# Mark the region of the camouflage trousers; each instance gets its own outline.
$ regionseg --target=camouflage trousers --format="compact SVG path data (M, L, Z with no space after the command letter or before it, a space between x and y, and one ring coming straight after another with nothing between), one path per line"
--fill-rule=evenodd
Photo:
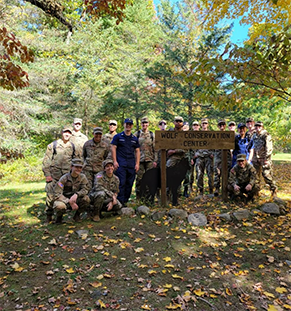
M222 164L222 160L219 158L215 158L214 161L214 187L218 190L220 189L221 183L221 176ZM232 160L228 161L227 166L228 172L230 171L231 167L231 161Z
M136 198L139 199L140 199L140 184L143 176L146 171L153 168L153 162L149 161L145 162L140 162L139 170L138 171L136 175Z
M96 171L94 171L90 169L83 169L82 173L86 176L89 183L90 190L91 189L92 189L94 185L95 179L95 175L101 171L103 171L102 167L100 167L100 169Z
M241 188L240 189L239 191L235 191L233 186L229 184L228 185L228 190L230 195L236 197L243 197L244 194L246 194L249 200L250 199L251 199L258 194L259 190L259 188L257 184L254 185L250 191L248 191L244 188L249 184L247 183L243 183L245 184L239 184L237 185Z
M56 200L55 202L54 200L53 209L55 210L56 214L57 217L61 216L65 214L67 210L72 210L72 209L69 203L66 203L60 200ZM82 212L86 211L90 203L90 199L89 196L86 195L80 198L78 197L76 202L79 208L78 207L78 212L82 213Z
M54 205L54 188L58 181L58 180L53 179L51 182L47 183L46 184L45 188L46 194L46 207L45 211L46 215L51 216L54 214L53 203Z
M104 192L106 191L98 191L94 192L91 192L90 195L91 202L93 205L93 216L98 215L100 216L101 215L101 211L107 211L107 207L108 203L112 202L112 197L111 197ZM113 212L117 212L121 210L122 206L122 205L117 199L117 204L114 205L111 211Z
M254 162L253 160L253 165L256 170L257 174L257 182L259 186L259 189L261 189L261 173L267 185L268 184L269 186L271 191L277 189L277 187L274 181L273 180L273 167L271 159L270 161L269 159L268 164L264 164L260 162L255 160Z
M203 192L204 184L203 186L204 171L206 170L208 178L208 182L209 190L211 193L213 190L213 158L209 157L198 157L196 160L196 172L197 182L197 186L200 192Z

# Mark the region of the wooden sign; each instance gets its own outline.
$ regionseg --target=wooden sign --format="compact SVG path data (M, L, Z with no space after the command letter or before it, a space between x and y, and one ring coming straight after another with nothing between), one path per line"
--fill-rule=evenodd
M184 150L193 149L234 149L235 131L155 131L155 149L186 149Z

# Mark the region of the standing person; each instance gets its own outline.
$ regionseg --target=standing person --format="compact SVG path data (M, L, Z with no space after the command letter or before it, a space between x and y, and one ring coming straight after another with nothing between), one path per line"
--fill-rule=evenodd
M89 140L84 144L83 149L84 166L83 171L89 181L90 189L94 188L93 187L95 175L99 172L103 170L102 163L107 157L109 153L109 146L103 141L101 141L103 129L102 127L95 127L93 130L93 135L94 135L93 139Z
M234 121L230 121L228 124L228 127L229 131L234 131L235 133L236 127L236 123Z
M115 174L119 179L120 183L119 188L119 193L117 198L123 206L126 206L131 194L132 188L136 173L139 169L140 155L140 148L138 140L135 136L131 133L133 125L133 120L127 117L124 121L124 131L115 135L111 143L111 152L115 170L116 170Z
M65 174L70 171L71 161L75 156L75 146L70 140L72 133L72 129L69 127L64 127L62 130L62 138L55 141L49 144L46 151L43 161L42 165L42 169L46 180L46 185L45 190L47 195L46 198L46 213L48 222L52 221L53 209L54 192L54 188L58 180Z
M247 118L246 119L246 125L248 129L247 134L246 132L246 136L249 138L247 139L252 139L254 134L256 131L255 126L255 122L253 117L249 117Z
M200 196L201 195L203 195L204 191L203 179L204 177L204 171L206 170L208 178L209 193L212 194L213 192L213 163L214 151L212 150L203 149L199 149L195 151L196 167L197 184ZM201 121L202 129L202 131L208 131L208 129L209 123L207 118L203 118Z
M246 125L243 123L239 123L238 128L238 130L239 134L235 136L235 147L233 151L232 166L233 167L236 163L238 154L246 154L246 159L247 159L249 163L251 163L253 155L253 140L248 136L246 136Z
M60 224L62 223L63 217L66 211L71 209L75 211L73 218L76 222L81 222L81 213L86 211L90 203L90 200L88 196L89 186L88 181L86 177L82 172L83 162L81 159L76 158L71 161L71 170L60 178L54 188L54 203L53 208L56 213L56 219L55 223Z
M194 176L196 160L195 155L195 149L191 149L189 152L190 158L191 169L190 176L190 191L192 191L193 190ZM198 131L200 130L200 126L198 121L193 121L192 126L192 130L194 131Z
M73 123L73 128L72 135L70 139L71 142L75 145L76 151L76 157L78 158L82 158L83 147L84 143L88 140L88 138L85 134L81 133L82 123L82 119L78 118L74 118Z
M149 128L149 120L147 117L143 117L141 120L142 129L138 131L134 134L138 139L140 147L140 158L139 169L137 173L136 180L136 198L140 200L140 183L143 176L146 171L157 166L157 155L154 148L155 142L154 132L149 131L148 126Z
M245 201L253 200L258 193L258 188L257 184L256 171L254 167L251 164L247 163L246 156L245 154L239 154L237 157L237 164L231 169L229 178L228 183L228 189L230 193L231 198L235 199L239 197L247 200Z
M271 135L265 130L263 126L263 122L259 121L255 123L255 127L256 131L253 137L254 151L254 155L252 161L257 173L257 178L259 182L261 173L265 181L269 185L272 195L272 196L276 196L277 192L277 187L273 179L273 169L271 157L273 149L273 145ZM259 184L260 187L260 181Z
M179 163L181 159L183 159L185 156L185 150L181 149L171 149L167 151L167 154L168 158L166 163L166 167L172 167ZM174 119L174 128L170 128L169 131L183 131L183 117L179 116L176 116Z
M160 120L158 125L160 130L166 130L167 126L167 122L164 120Z
M119 178L113 174L114 170L113 159L106 159L103 163L103 171L98 173L96 176L93 191L89 194L94 207L93 212L93 216L92 220L96 222L100 221L101 213L102 211L113 212L118 212L122 208L122 204L117 200L117 196L119 191Z
M214 185L215 189L214 196L218 196L219 195L221 175L222 163L222 149L216 149L214 153ZM226 129L226 121L224 120L219 120L217 125L220 131L225 131ZM231 153L229 149L227 152L227 161L228 171L230 170L231 166Z
M104 135L103 134L103 139L109 146L113 138L117 133L116 131L117 129L117 121L115 120L110 120L109 123L109 132Z

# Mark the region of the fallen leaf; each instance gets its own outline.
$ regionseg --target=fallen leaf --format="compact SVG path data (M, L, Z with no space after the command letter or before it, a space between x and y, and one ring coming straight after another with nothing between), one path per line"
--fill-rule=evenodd
M276 292L280 293L284 293L288 292L286 288L282 287L277 287L276 290Z
M66 269L66 272L70 274L74 273L75 271L74 272L73 268L68 268L70 269Z

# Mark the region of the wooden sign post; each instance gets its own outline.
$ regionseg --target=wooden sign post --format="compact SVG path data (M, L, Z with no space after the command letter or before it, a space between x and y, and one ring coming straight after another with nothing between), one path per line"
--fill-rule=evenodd
M222 180L222 197L225 202L227 199L227 184L228 180L227 157L227 150L234 148L235 132L231 131L155 131L155 149L161 149L161 203L164 207L166 204L166 149L182 149L186 150L193 149L222 149L222 170L221 174Z

